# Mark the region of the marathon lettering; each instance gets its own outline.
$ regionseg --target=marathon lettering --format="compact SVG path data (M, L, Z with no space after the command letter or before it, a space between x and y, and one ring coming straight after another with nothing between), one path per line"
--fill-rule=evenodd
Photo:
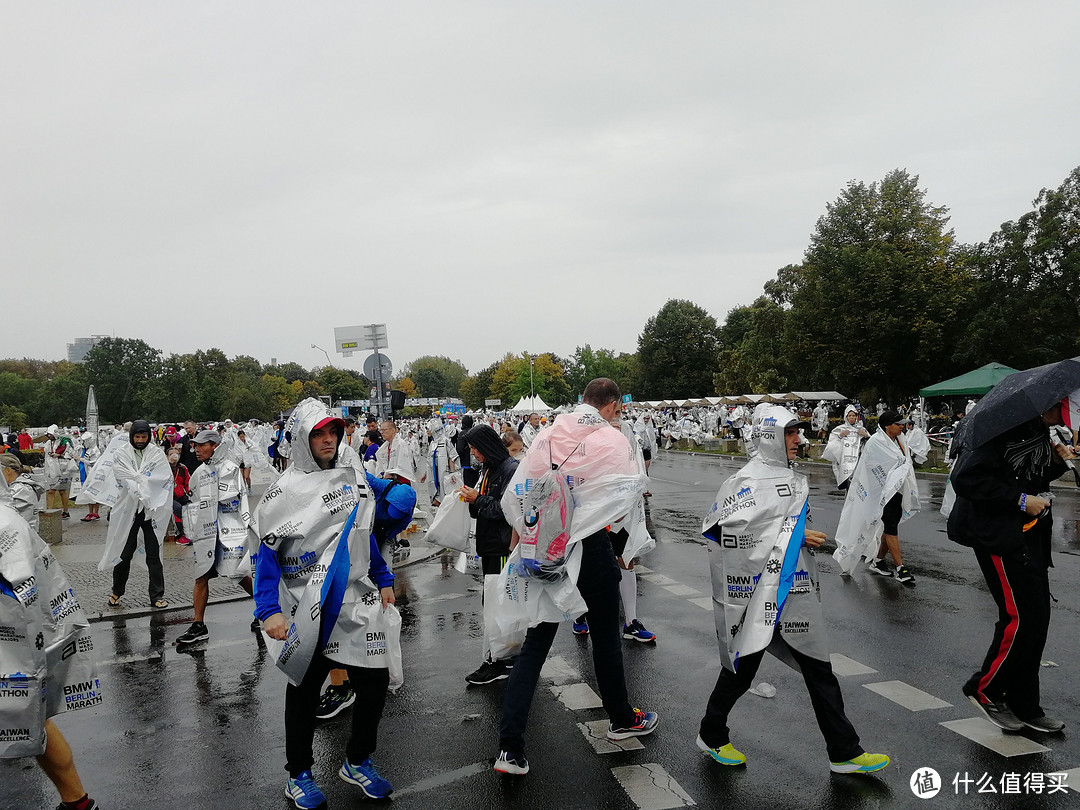
M13 584L13 590L16 596L25 606L29 606L35 603L37 599L36 577L31 575L28 579L18 584Z
M280 486L275 486L266 491L263 496L263 501L269 501L279 496L282 492Z
M0 533L0 553L8 551L18 542L19 537L18 532L11 530Z
M0 626L0 643L9 642L17 643L25 640L27 636L14 626Z

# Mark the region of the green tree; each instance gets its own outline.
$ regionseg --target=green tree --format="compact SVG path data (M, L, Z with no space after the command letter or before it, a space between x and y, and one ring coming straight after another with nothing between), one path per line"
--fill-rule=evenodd
M849 394L879 392L893 400L954 371L951 349L962 325L960 316L971 293L972 278L959 256L952 231L948 229L948 209L928 203L916 177L898 169L887 174L880 183L850 182L818 221L802 265L787 268L770 291L780 303L789 303L781 348L808 388L833 388Z
M649 319L638 339L638 356L641 366L641 391L632 394L640 399L686 398L708 396L714 392L712 377L715 370L720 347L719 328L715 319L707 311L690 301L673 299L667 302L656 315Z
M1072 171L1059 189L1043 189L1033 203L1033 209L1014 221L1006 222L974 253L975 295L963 340L957 344L956 359L970 368L995 360L1017 368L1029 368L1080 354L1080 166ZM1023 339L1018 340L1016 329L1022 323Z
M781 344L776 338L783 333L787 313L777 302L762 295L750 307L738 307L730 311L721 330L721 351L713 381L716 392L721 394L768 393L790 390L792 375Z
M371 382L363 375L357 371L326 366L319 370L314 379L324 393L329 394L334 402L341 400L367 399L370 394Z
M313 373L293 361L275 366L265 366L264 372L273 376L278 376L283 378L288 384L298 380L302 381L313 378Z
M94 386L102 421L120 422L141 416L142 390L147 383L159 376L161 368L161 351L138 339L110 338L104 339L89 351L83 364L88 382Z
M6 404L0 404L0 425L4 425L9 429L15 431L20 431L29 426L29 420L28 415L14 406Z
M487 399L500 398L492 393L492 383L495 373L501 362L496 362L463 381L460 387L460 397L470 410L478 410L484 407ZM504 403L500 407L509 407L515 403Z
M401 375L411 377L423 397L458 397L460 386L468 375L468 370L461 362L444 356L421 356L404 367L401 371Z

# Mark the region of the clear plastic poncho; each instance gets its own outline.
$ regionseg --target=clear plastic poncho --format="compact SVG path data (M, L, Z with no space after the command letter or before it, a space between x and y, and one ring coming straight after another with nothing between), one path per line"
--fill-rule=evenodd
M880 428L866 443L849 486L835 537L837 548L833 555L844 573L851 574L862 557L871 557L876 553L883 530L881 518L884 507L898 492L902 494L901 523L920 510L918 487L911 459L902 434L894 441Z

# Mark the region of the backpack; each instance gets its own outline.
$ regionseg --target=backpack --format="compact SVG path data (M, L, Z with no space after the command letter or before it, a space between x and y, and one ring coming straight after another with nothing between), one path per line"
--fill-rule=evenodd
M546 580L556 581L565 576L566 548L569 541L574 509L574 502L567 476L561 473L561 468L580 447L580 445L560 465L551 463L551 468L538 479L530 482L522 503L524 528L520 536L520 549L522 573Z

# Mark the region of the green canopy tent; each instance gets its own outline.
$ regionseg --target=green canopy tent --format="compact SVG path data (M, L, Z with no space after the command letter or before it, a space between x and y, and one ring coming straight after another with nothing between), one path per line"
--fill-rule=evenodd
M991 362L979 368L961 375L924 388L919 391L919 395L923 398L945 396L974 395L984 395L999 382L1018 370L999 363Z
M920 410L922 414L926 414L925 398L934 397L968 395L983 395L989 392L997 383L1018 370L999 363L991 362L979 368L961 375L924 388L919 391L920 399Z

